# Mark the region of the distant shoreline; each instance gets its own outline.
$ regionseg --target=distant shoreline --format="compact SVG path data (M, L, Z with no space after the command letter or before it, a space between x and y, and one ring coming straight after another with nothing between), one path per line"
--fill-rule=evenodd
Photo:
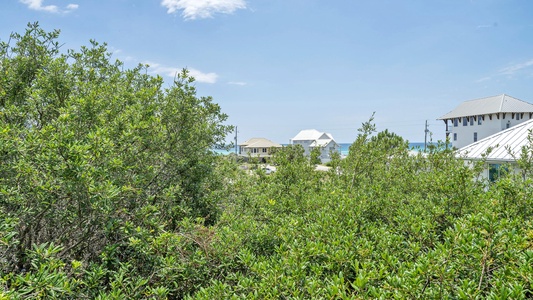
M424 142L412 142L414 143L409 143L409 149L412 149L416 151L422 151L424 148ZM353 144L351 143L338 143L341 148L340 151L342 156L344 156L348 155L349 149L349 147ZM236 153L234 148L230 150L214 149L213 151L218 154L227 155L232 153ZM427 143L428 147L430 145L437 145L437 143ZM289 144L282 144L283 146L287 146Z

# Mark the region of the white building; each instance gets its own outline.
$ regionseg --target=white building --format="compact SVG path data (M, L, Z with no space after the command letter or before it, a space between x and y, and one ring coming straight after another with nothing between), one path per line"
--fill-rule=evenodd
M309 156L312 150L319 147L321 153L319 158L323 162L327 162L331 160L330 152L340 152L340 146L336 143L331 134L318 131L314 129L309 129L300 131L294 138L290 140L290 144L295 145L301 145L305 151L304 155Z
M502 167L511 168L509 172L521 172L516 163L516 159L520 158L521 153L524 146L528 146L529 138L532 133L533 127L533 119L520 124L494 134L462 148L457 151L458 156L466 160L479 161L484 159L486 164L481 176L492 181L497 178ZM487 152L490 148L490 152Z
M461 148L491 135L516 125L532 119L533 115L533 104L502 94L502 95L473 100L466 101L450 112L439 118L445 122L446 126L446 136L454 148Z
M260 158L270 157L272 154L272 148L281 148L282 145L273 142L267 139L263 138L251 138L243 143L239 144L239 155L244 156L248 156Z

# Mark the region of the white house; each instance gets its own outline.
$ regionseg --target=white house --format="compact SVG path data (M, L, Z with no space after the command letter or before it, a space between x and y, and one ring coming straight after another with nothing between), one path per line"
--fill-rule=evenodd
M340 152L340 146L336 143L331 134L318 131L314 129L309 129L300 131L295 137L290 140L290 144L295 145L301 145L305 151L304 155L309 156L312 150L316 148L320 148L320 155L319 157L322 162L327 162L331 160L330 153L333 152Z
M282 145L273 142L267 139L263 138L251 138L243 143L239 144L239 155L244 156L248 156L261 158L270 157L272 154L272 148L281 148Z
M529 120L533 118L533 104L502 94L502 95L473 100L465 101L453 110L439 118L445 122L446 126L446 136L453 146L458 149L501 131Z
M492 181L498 177L502 166L510 167L512 172L519 172L520 170L516 164L516 160L520 157L523 147L530 143L528 138L531 134L533 129L533 120L530 120L494 134L457 150L458 156L464 159L473 161L485 159L486 166L481 175L483 178L487 178ZM490 148L491 151L487 153Z

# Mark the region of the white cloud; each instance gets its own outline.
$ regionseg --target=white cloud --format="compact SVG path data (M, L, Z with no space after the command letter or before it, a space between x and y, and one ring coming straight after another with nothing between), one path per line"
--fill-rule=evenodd
M162 0L161 5L167 8L167 13L171 14L181 10L183 18L193 20L199 18L210 18L216 13L221 13L230 14L239 9L246 9L246 4L245 0Z
M28 8L34 10L51 12L55 13L59 11L59 9L58 7L54 5L50 5L44 6L42 4L42 0L20 0L20 2L28 6Z
M43 5L43 0L18 0L22 3L28 6L28 8L33 10L42 11L53 13L67 13L74 10L78 8L80 6L77 4L68 4L64 10L61 10L58 6L54 5Z
M75 10L80 6L77 4L68 4L66 8L68 9L66 10L72 11L70 10Z
M210 83L214 83L217 81L218 77L218 75L217 74L212 72L210 73L204 73L198 70L194 69L188 69L190 73L190 75L194 77L198 82Z
M489 77L484 77L482 78L481 78L475 81L476 83L480 83L484 82L489 81L493 78Z
M182 71L182 68L164 66L160 64L152 62L146 62L145 64L149 65L149 70L148 68L149 73L162 75L160 76L174 77ZM195 69L187 68L191 76L194 77L197 82L208 83L216 83L218 76L217 74L212 72L210 73L205 73Z
M498 27L498 22L495 22L491 24L482 24L477 26L476 29L478 29L493 28Z
M121 49L118 49L112 46L108 46L108 50L113 54L115 54L113 55L119 54L123 52Z
M506 76L509 78L511 78L518 73L528 69L533 69L533 59L528 60L523 62L510 65L501 69L494 74L489 76L478 79L474 82L478 83L481 83L493 80L501 76ZM533 75L533 71L526 75L529 76Z
M120 61L121 60L123 62L130 62L137 63L139 62L138 59L133 56L128 55L121 49L116 48L112 46L108 46L108 50L112 55L116 55Z
M533 59L530 59L530 60L520 63L512 65L511 65L500 70L498 73L502 75L513 75L518 72L522 70L530 67L533 66Z
M235 85L244 86L248 84L245 82L228 82L228 84L233 85Z

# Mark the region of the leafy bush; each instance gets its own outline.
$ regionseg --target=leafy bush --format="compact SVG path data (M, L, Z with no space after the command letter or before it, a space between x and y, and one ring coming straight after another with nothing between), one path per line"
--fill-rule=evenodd
M519 163L522 174L509 174L491 185L478 179L482 164L467 164L444 146L431 147L428 152L412 154L406 141L389 131L376 132L371 120L363 125L346 158L333 157L330 172L317 172L298 145L277 150L272 159L278 170L271 175L239 169L233 157L216 156L210 149L232 128L221 124L227 119L211 98L197 98L186 70L180 74L172 87L163 91L161 78L144 75L145 65L126 71L120 62L111 63L104 45L92 42L90 47L60 55L56 32L48 33L31 24L25 34L12 36L13 45L1 43L0 89L0 299L50 298L65 299L233 299L237 298L390 299L434 298L485 299L524 299L533 297L533 259L532 190L528 144Z
M232 126L222 125L227 117L209 97L197 97L192 78L186 70L177 75L174 85L167 89L162 88L163 79L146 75L146 65L126 70L120 61L112 62L105 46L91 40L91 46L60 53L57 31L46 33L36 24L30 24L24 35L13 34L8 42L0 43L0 160L1 212L7 219L1 225L10 230L2 236L5 243L1 250L2 272L21 272L31 281L42 272L52 273L64 268L55 266L56 260L67 266L70 261L82 261L86 265L103 263L106 270L111 271L105 278L110 285L110 274L124 270L128 276L133 268L141 276L147 275L129 265L142 257L129 243L136 228L156 236L164 232L180 232L182 219L201 218L205 224L215 224L219 213L219 203L226 182L217 173L217 156L210 150L222 141ZM34 264L32 249L39 249L53 245L53 260ZM28 290L27 294L41 297L56 296ZM17 285L9 281L7 285L14 289Z

